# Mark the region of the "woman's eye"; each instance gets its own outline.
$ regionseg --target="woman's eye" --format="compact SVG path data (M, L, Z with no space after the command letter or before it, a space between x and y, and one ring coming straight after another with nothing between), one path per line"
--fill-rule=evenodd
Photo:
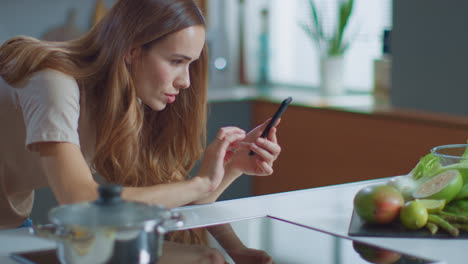
M176 65L182 64L183 62L183 60L173 60L172 59L171 64Z

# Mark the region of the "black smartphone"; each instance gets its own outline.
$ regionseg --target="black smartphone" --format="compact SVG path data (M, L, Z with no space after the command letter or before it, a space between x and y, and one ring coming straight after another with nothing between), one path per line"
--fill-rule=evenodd
M265 128L260 137L265 138L266 138L269 133L269 132L274 125L285 111L287 107L291 102L292 101L292 97L286 97L288 98L284 99L278 109L273 116L268 124ZM250 150L249 155L250 156L254 155L254 152Z

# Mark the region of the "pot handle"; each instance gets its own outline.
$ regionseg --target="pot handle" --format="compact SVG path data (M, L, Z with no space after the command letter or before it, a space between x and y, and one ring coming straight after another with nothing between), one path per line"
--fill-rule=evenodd
M90 239L94 237L94 234L88 230L84 229L75 229L73 230L65 228L63 226L52 224L46 224L42 225L35 225L31 228L29 228L29 232L35 235L35 236L52 240L61 241L65 240L73 242L85 241Z
M33 225L33 227L30 227L29 230L30 233L38 237L44 238L52 240L62 240L67 237L68 234L69 236L69 233L59 226L52 224L46 224L42 225Z
M171 231L178 228L182 227L184 224L184 219L183 215L179 212L175 212L171 211L170 214L170 218L166 219L164 222L157 226L157 232L161 234L165 234L167 231Z

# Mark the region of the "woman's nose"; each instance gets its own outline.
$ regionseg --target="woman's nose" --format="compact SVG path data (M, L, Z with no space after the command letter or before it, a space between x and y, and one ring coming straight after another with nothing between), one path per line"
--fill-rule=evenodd
M189 88L190 86L190 77L189 70L188 68L182 72L176 79L174 85L176 88L181 89Z

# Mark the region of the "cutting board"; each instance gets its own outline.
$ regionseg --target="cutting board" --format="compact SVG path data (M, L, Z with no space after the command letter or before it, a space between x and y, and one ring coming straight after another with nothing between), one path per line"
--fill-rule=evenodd
M21 252L10 255L10 257L20 263L27 264L60 264L60 262L57 256L55 248L50 250L31 251L29 252Z
M366 223L353 211L348 231L348 235L353 236L380 237L389 237L412 238L434 238L441 239L439 238L458 239L468 239L468 232L460 231L460 235L457 237L453 237L449 235L446 231L439 228L439 231L435 235L431 235L429 231L424 228L417 230L411 230L404 228L402 224L397 221L393 223L386 225L378 225Z

